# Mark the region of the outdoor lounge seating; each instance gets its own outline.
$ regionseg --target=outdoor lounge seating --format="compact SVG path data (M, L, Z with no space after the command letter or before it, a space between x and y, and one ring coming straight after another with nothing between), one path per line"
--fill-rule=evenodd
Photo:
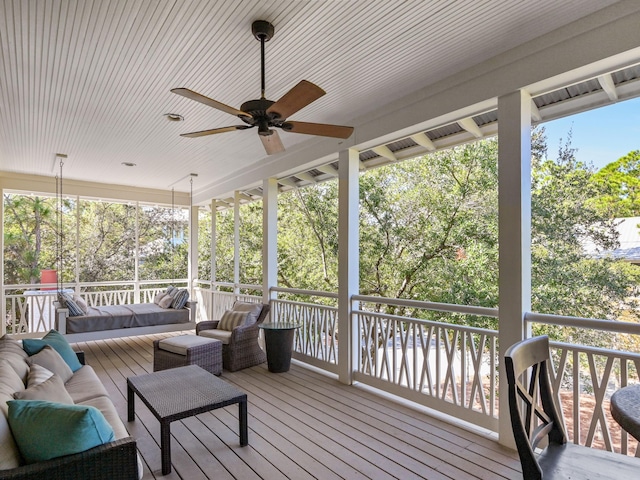
M87 306L85 310L79 309L73 316L71 309L75 310L80 307L70 307L69 301L64 308L56 301L56 328L61 333L71 342L139 335L188 330L195 328L196 316L196 301L188 300L188 291L169 287L167 293L171 289L176 292L184 292L179 304L175 306L169 294L161 293L156 296L156 300L152 303L127 304L92 307ZM163 295L167 301L162 304L157 299Z
M226 370L235 371L257 365L266 362L266 354L258 344L259 326L265 319L270 309L270 305L252 303L236 302L232 310L228 312L219 320L199 322L196 326L196 334L222 341L223 366ZM231 318L236 313L236 320L240 322L231 327L227 317Z
M197 365L212 374L216 375L220 375L222 370L222 342L216 339L193 335L179 335L181 336L171 337L164 339L158 339L153 341L154 355L153 371L157 371L190 365Z
M509 348L505 354L505 362L509 393L509 406L514 437L521 463L524 480L545 479L571 479L576 480L597 478L618 480L637 477L640 470L640 459L619 454L568 443L562 419L559 414L552 392L548 369L550 365L549 340L547 336L539 336L520 342ZM541 441L548 437L548 446L538 455L536 449ZM525 381L521 381L523 377L527 377Z
M0 401L2 406L0 416L0 479L68 479L72 478L118 480L142 478L142 465L137 454L136 441L130 436L102 382L91 366L85 365L83 352L74 352L58 332L52 331L42 339L27 339L23 344L6 336L0 337ZM13 405L14 401L24 402L20 405ZM12 407L16 413L12 415Z

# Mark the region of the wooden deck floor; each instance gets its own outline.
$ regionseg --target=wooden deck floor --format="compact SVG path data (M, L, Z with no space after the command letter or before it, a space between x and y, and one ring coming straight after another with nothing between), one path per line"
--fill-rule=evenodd
M143 459L145 479L158 478L194 480L201 479L360 479L506 479L522 478L516 452L502 448L495 442L411 408L396 403L360 388L345 386L334 379L295 364L288 373L270 374L264 365L233 373L224 371L221 377L248 393L249 446L239 447L236 405L172 423L172 473L162 478L159 442L159 424L144 405L136 399L136 422L126 423L126 377L152 371L152 339L175 334L167 334L77 343L77 348L85 351L88 364L92 365L105 385L130 433L136 440Z

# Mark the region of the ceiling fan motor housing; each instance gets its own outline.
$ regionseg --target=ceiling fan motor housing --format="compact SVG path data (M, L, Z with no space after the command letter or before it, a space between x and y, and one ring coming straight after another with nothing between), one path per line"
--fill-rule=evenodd
M251 115L251 117L239 116L240 119L252 126L258 126L258 134L265 136L270 136L273 132L268 128L272 126L280 126L278 122L274 122L276 116L265 111L276 102L265 99L258 99L256 100L249 100L241 105L241 110Z
M252 32L255 38L259 41L269 41L273 37L274 33L274 26L270 23L264 20L257 20L252 23Z

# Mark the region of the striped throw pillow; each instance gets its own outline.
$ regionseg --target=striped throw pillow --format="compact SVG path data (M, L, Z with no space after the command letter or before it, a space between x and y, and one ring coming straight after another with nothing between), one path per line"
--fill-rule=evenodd
M173 301L171 307L175 309L183 309L186 304L189 298L189 291L185 289L181 289L173 295Z
M65 306L69 311L69 316L81 316L85 314L77 303L76 303L71 295L67 293L62 295Z
M245 323L248 313L249 312L226 311L223 315L219 323L217 328L221 330L231 331L235 328Z

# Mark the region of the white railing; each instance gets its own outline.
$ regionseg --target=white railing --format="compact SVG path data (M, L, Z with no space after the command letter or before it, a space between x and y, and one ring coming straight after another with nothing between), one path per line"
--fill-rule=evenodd
M271 292L280 294L285 297L289 296L307 300L308 301L292 300L281 298L272 298L271 303L271 318L278 321L295 323L300 325L295 334L293 349L293 357L330 372L337 373L338 357L338 329L336 300L337 302L337 294L331 293L296 289L272 288Z
M426 310L487 317L497 317L497 309L361 296L355 296L353 300L360 303L360 308L354 308L352 313L355 318L361 347L356 375L356 379L361 382L494 431L498 429L498 370L497 331L385 313L379 311L389 306L405 308L414 311Z
M360 348L355 375L357 381L405 398L497 432L498 400L497 394L498 332L441 321L424 320L411 316L383 313L393 307L413 311L437 311L453 318L458 315L497 317L497 309L362 296L353 296L352 323L357 330ZM609 413L609 398L617 388L640 381L640 353L620 350L620 344L631 350L640 343L640 324L529 313L524 317L529 324L547 324L576 329L575 344L551 342L554 366L552 376L555 395L563 411L569 437L574 443L630 454L637 451L637 442L620 429ZM339 344L337 294L295 289L271 288L271 320L300 323L294 342L294 358L337 374ZM27 334L46 332L53 326L56 285L5 285L3 304L6 322L2 329L10 333ZM63 286L79 293L92 306L148 302L169 284L186 285L186 281L161 281L84 283ZM193 292L198 304L198 320L218 318L237 301L261 302L260 286L195 281ZM577 345L585 332L610 332L598 337L599 342L610 341L608 349Z
M226 310L230 310L236 301L255 303L262 303L262 296L245 292L261 292L262 286L229 283L221 282L212 282L197 280L194 283L194 294L195 298L198 302L198 321L205 320L215 320L220 319ZM221 287L231 291L220 291Z
M612 418L609 409L610 397L617 389L630 384L640 383L640 354L611 348L601 348L556 342L550 342L552 353L553 366L551 370L552 384L557 403L563 411L568 436L573 443L626 454L640 453L637 449L638 442L627 434ZM640 325L634 323L528 313L524 319L530 323L542 323L576 329L576 337L582 332L613 332L599 338L600 342L615 345L637 345L640 332Z

